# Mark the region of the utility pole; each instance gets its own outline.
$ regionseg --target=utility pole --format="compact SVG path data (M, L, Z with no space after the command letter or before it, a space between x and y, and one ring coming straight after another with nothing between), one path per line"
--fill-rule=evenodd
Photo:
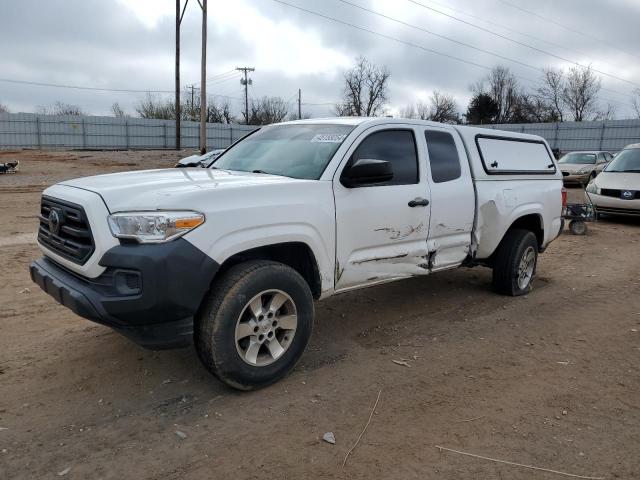
M200 154L203 155L206 153L206 109L206 53L207 31L207 0L197 0L202 10L202 44L201 67L200 107L200 140L199 144L200 150Z
M190 0L186 0L183 9L180 8L181 0L176 0L176 15L175 30L176 28L175 39L176 44L175 51L175 120L176 138L175 145L177 150L181 150L181 115L180 92L180 28L188 2Z
M175 144L176 150L180 150L181 147L180 142L180 131L181 127L180 122L180 26L182 18L180 6L181 0L176 0L175 38L175 101L175 119L176 139ZM185 7L186 9L186 2Z
M301 119L302 117L301 104L301 89L299 89L298 92L298 119Z
M241 84L245 86L245 122L248 126L249 123L248 92L248 85L252 85L252 80L247 77L248 72L252 72L255 71L255 68L249 67L237 67L236 70L244 73L244 78L240 80Z

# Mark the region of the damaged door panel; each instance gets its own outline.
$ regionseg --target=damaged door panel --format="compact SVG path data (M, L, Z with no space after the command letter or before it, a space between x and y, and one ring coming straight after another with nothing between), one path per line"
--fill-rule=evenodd
M335 288L340 290L429 272L421 266L427 263L427 240L431 207L428 201L430 197L429 184L425 171L423 146L416 139L420 132L415 127L399 123L391 127L381 126L370 129L354 142L345 158L345 171L349 171L349 165L364 158L368 162L387 162L393 170L393 177L380 182L358 186L350 182L346 185L340 180L342 173L334 179L334 191L336 207L336 260L340 267L336 269ZM423 202L415 202L415 198L422 198Z

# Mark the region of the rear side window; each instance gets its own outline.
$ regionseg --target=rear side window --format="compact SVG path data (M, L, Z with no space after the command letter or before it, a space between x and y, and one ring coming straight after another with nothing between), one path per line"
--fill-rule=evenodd
M435 183L440 183L450 181L461 177L461 166L455 142L451 134L445 132L433 130L426 130L425 135L429 157L432 178Z
M555 174L556 168L551 155L545 144L542 140L535 140L485 135L476 135L476 143L485 171L490 175L509 174L513 175L520 174Z
M362 159L372 159L389 161L392 165L393 171L393 179L383 185L394 185L415 184L419 181L418 166L415 139L412 131L408 130L386 130L373 133L363 140L352 155L352 162Z

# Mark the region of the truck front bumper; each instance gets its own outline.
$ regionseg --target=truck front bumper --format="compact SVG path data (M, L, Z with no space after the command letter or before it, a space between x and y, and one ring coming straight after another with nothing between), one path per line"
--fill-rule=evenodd
M105 253L99 263L107 269L98 278L87 278L76 274L45 257L31 263L30 272L32 280L57 301L78 315L93 321L110 327L144 347L155 349L186 346L192 343L193 319L220 265L183 238L169 243L152 245L124 244L112 248Z

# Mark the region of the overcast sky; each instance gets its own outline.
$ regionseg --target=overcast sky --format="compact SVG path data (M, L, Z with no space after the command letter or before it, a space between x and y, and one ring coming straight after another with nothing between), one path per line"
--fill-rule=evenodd
M461 112L466 111L470 84L487 74L485 67L501 64L510 67L525 87L533 89L541 73L535 69L548 66L568 68L572 61L591 66L612 76L602 76L601 102L615 105L619 119L631 116L630 93L640 86L640 1L636 0L434 0L351 0L348 1L405 23L404 25L336 0L289 0L285 2L382 34L384 38L289 7L272 0L209 0L207 77L213 77L207 87L209 93L229 97L235 109L240 110L242 91L238 75L227 73L239 66L255 67L250 96L277 95L291 102L292 112L299 87L307 104L335 103L340 97L343 73L359 54L390 69L390 113L396 113L408 103L427 99L434 89L455 95ZM174 83L175 0L1 0L0 5L0 79L118 89L172 91ZM57 101L76 104L91 114L108 114L115 100L130 114L143 93L86 91L0 82L0 101L14 112L28 112ZM182 28L182 85L199 82L201 17L197 0L189 0ZM520 45L418 5L419 3L527 45ZM406 23L510 59L499 58L405 25ZM303 110L313 116L328 115L331 107L325 105L304 105ZM520 10L518 6L554 20L556 24ZM425 48L462 59L468 63L426 51ZM411 44L399 43L389 36Z

